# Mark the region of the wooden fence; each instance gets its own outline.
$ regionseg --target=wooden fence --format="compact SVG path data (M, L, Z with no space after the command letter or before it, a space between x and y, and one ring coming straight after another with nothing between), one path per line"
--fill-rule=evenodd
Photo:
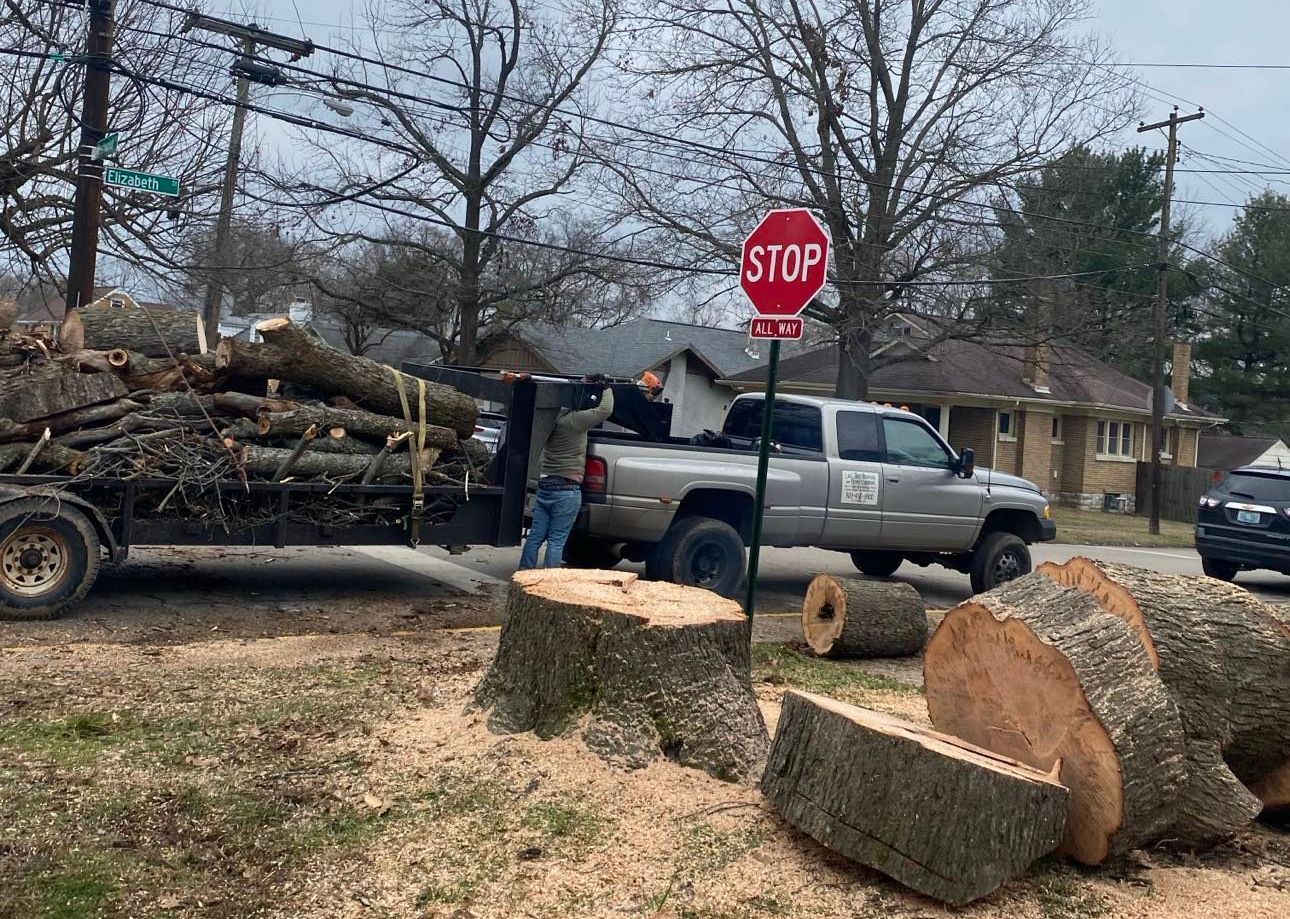
M1199 498L1213 487L1214 470L1198 468L1163 466L1162 470L1161 493L1161 517L1170 520L1191 523L1196 522ZM1138 462L1136 472L1136 492L1135 511L1137 515L1146 516L1150 514L1151 494L1150 484L1151 464L1147 462Z

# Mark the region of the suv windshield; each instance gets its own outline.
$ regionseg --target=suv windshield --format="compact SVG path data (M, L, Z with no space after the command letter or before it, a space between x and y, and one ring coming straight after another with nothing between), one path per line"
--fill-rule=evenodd
M1227 475L1219 485L1219 489L1237 497L1259 500L1282 501L1290 501L1290 477L1279 475L1266 475L1250 472L1232 472Z

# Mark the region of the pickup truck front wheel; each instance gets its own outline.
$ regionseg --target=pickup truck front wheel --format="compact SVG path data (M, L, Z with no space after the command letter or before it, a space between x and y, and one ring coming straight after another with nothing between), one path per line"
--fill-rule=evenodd
M1004 532L995 532L984 537L971 554L969 573L973 593L983 593L1003 583L1030 573L1033 567L1027 544L1015 534Z
M653 579L704 588L728 597L737 596L745 576L744 544L737 531L726 522L704 517L690 517L675 522L647 560L647 576Z

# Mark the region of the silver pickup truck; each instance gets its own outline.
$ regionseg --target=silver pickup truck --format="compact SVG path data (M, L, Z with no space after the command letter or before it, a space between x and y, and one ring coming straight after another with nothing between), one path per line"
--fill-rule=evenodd
M811 546L847 552L861 573L890 576L905 560L923 566L936 563L968 574L977 593L1031 570L1028 544L1056 537L1048 503L1034 484L1015 476L975 468L971 449L957 454L916 414L867 403L799 396L777 396L762 544L783 547ZM645 562L649 577L704 587L730 596L737 593L745 575L745 547L751 535L758 445L764 396L743 394L731 406L722 430L721 447L699 446L679 440L651 444L633 436L592 431L584 484L584 510L565 556L573 565L608 566L622 558Z

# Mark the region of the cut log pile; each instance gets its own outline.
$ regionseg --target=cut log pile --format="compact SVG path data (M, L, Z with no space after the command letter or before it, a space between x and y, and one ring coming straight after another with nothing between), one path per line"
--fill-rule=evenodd
M72 312L56 341L0 328L0 472L167 481L173 486L141 492L137 511L216 519L231 512L220 496L222 484L252 481L411 484L417 472L424 485L449 485L482 480L488 450L472 439L477 408L473 399L449 387L409 378L391 367L332 349L287 318L266 320L257 327L264 343L209 339L196 315L132 308L91 307ZM393 522L406 502L318 502L326 523ZM455 509L428 500L428 519Z

